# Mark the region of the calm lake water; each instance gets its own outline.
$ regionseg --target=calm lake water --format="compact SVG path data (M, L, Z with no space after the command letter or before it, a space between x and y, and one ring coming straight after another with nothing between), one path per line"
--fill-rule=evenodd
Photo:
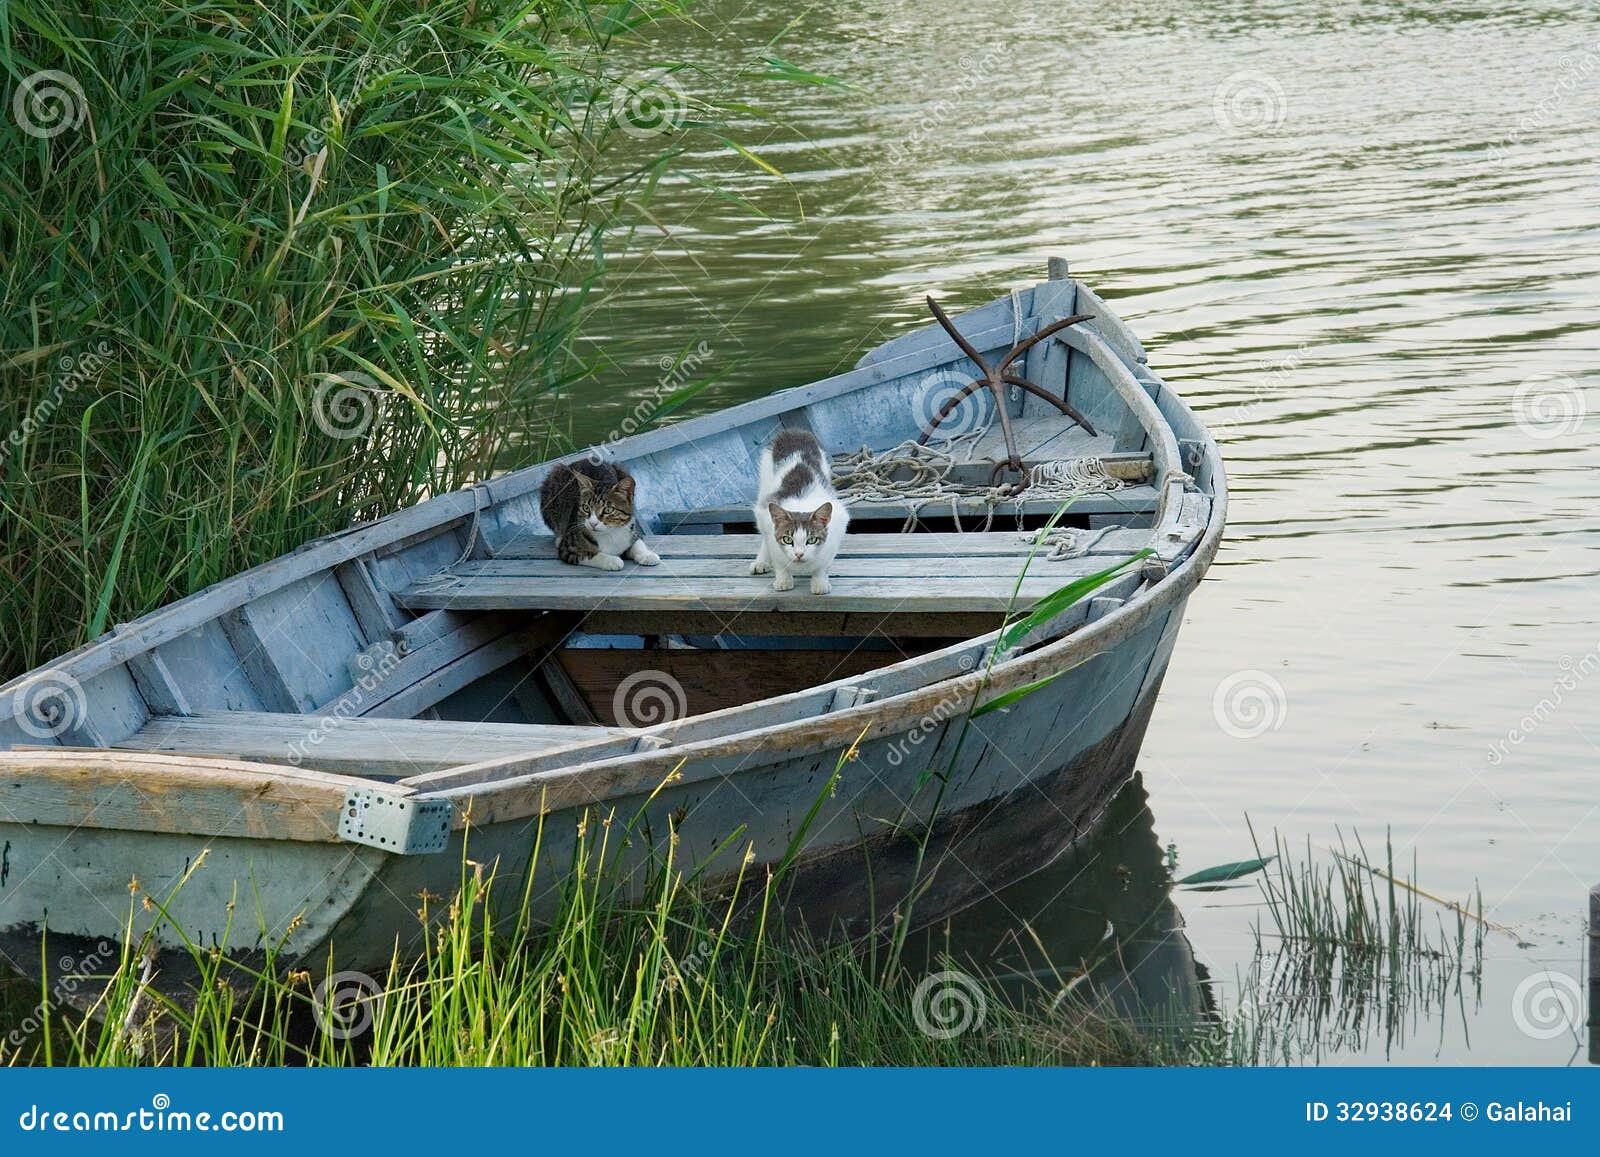
M721 196L688 182L667 184L651 208L668 233L640 233L615 260L592 340L615 363L585 397L580 439L600 438L661 376L660 359L706 343L703 371L728 373L693 408L709 409L847 369L864 349L923 321L922 294L969 307L1041 278L1050 253L1110 297L1147 343L1153 365L1199 409L1222 441L1234 492L1230 530L1219 560L1195 597L1140 762L1149 809L1124 803L1117 830L956 922L952 943L976 957L1027 921L1051 944L1095 935L1126 889L1255 854L1246 822L1326 861L1342 835L1378 850L1391 832L1396 856L1430 893L1464 900L1479 886L1490 919L1481 988L1410 1010L1403 1030L1319 1032L1324 1061L1583 1063L1580 993L1587 889L1600 881L1600 598L1600 382L1595 359L1600 286L1600 17L1592 4L1486 3L970 3L819 0L778 51L799 65L848 79L851 89L750 83L735 73L792 17L778 6L721 0L698 11L704 28L680 36L683 56L718 66L683 79L690 91L752 92L773 123L743 125L739 137L787 175L782 185L748 167L723 169ZM1225 1010L1247 996L1259 892L1174 893L1192 952ZM1268 688L1258 717L1217 711L1217 697L1243 685Z

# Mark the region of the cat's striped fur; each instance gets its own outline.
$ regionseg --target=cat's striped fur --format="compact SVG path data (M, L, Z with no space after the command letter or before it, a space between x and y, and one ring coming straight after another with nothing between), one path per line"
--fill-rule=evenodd
M555 536L557 556L564 563L612 571L622 570L624 555L641 565L652 566L660 562L659 556L644 543L634 515L635 479L618 465L584 459L568 464L556 464L540 488L540 513Z

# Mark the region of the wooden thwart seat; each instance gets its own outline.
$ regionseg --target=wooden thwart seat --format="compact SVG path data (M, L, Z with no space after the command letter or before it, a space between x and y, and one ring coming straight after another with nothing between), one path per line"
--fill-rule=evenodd
M1008 607L1025 608L1073 579L1101 570L1115 561L1115 554L1094 552L1078 558L1050 560L1043 551L1035 555L1018 590L1017 581L1028 559L1030 546L1017 531L941 535L851 534L831 570L832 591L825 595L810 594L808 577L796 576L795 590L774 591L770 575L752 576L747 568L759 541L754 535L662 536L650 540L663 557L659 567L628 565L619 573L572 567L557 561L548 536L524 536L491 559L463 562L395 593L396 602L411 609L571 611L587 615L586 629L597 631L596 618L623 616L636 626L656 620L657 629L669 631L686 616L719 616L724 625L756 633L845 633L850 627L822 621L855 616L868 625L863 634L891 632L869 624L893 617L907 634L941 635L993 629ZM1139 547L1120 544L1113 548L1125 557ZM1148 538L1149 532L1128 531L1122 535Z
M624 736L622 729L590 726L528 725L397 719L327 718L315 715L214 711L187 716L154 716L143 728L114 745L121 750L232 757L299 766L310 769L381 778L400 778L503 757L540 755Z

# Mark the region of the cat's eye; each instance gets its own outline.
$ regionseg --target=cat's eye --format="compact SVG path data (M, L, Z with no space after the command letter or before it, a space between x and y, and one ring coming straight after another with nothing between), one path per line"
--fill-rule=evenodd
M785 535L779 538L779 543L787 545L792 545L793 541L793 535Z

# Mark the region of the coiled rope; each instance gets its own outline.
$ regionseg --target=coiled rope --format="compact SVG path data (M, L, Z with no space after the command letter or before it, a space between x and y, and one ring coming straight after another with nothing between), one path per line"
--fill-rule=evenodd
M985 514L980 533L992 529L998 504L1013 500L1025 489L1027 497L1063 503L1082 495L1123 489L1124 482L1108 475L1099 457L1089 457L1044 461L1031 466L1026 489L1009 482L996 485L965 483L950 478L956 467L971 463L979 440L989 431L985 428L922 445L911 439L876 453L867 447L832 457L833 484L842 499L851 504L877 501L905 503L909 511L902 532L913 531L927 508L947 504L958 532L965 532L960 513L961 502L975 500L984 504ZM1056 528L1047 541L1056 551L1070 549L1068 528ZM1017 529L1022 530L1022 510L1018 504ZM1050 557L1073 557L1059 552Z

